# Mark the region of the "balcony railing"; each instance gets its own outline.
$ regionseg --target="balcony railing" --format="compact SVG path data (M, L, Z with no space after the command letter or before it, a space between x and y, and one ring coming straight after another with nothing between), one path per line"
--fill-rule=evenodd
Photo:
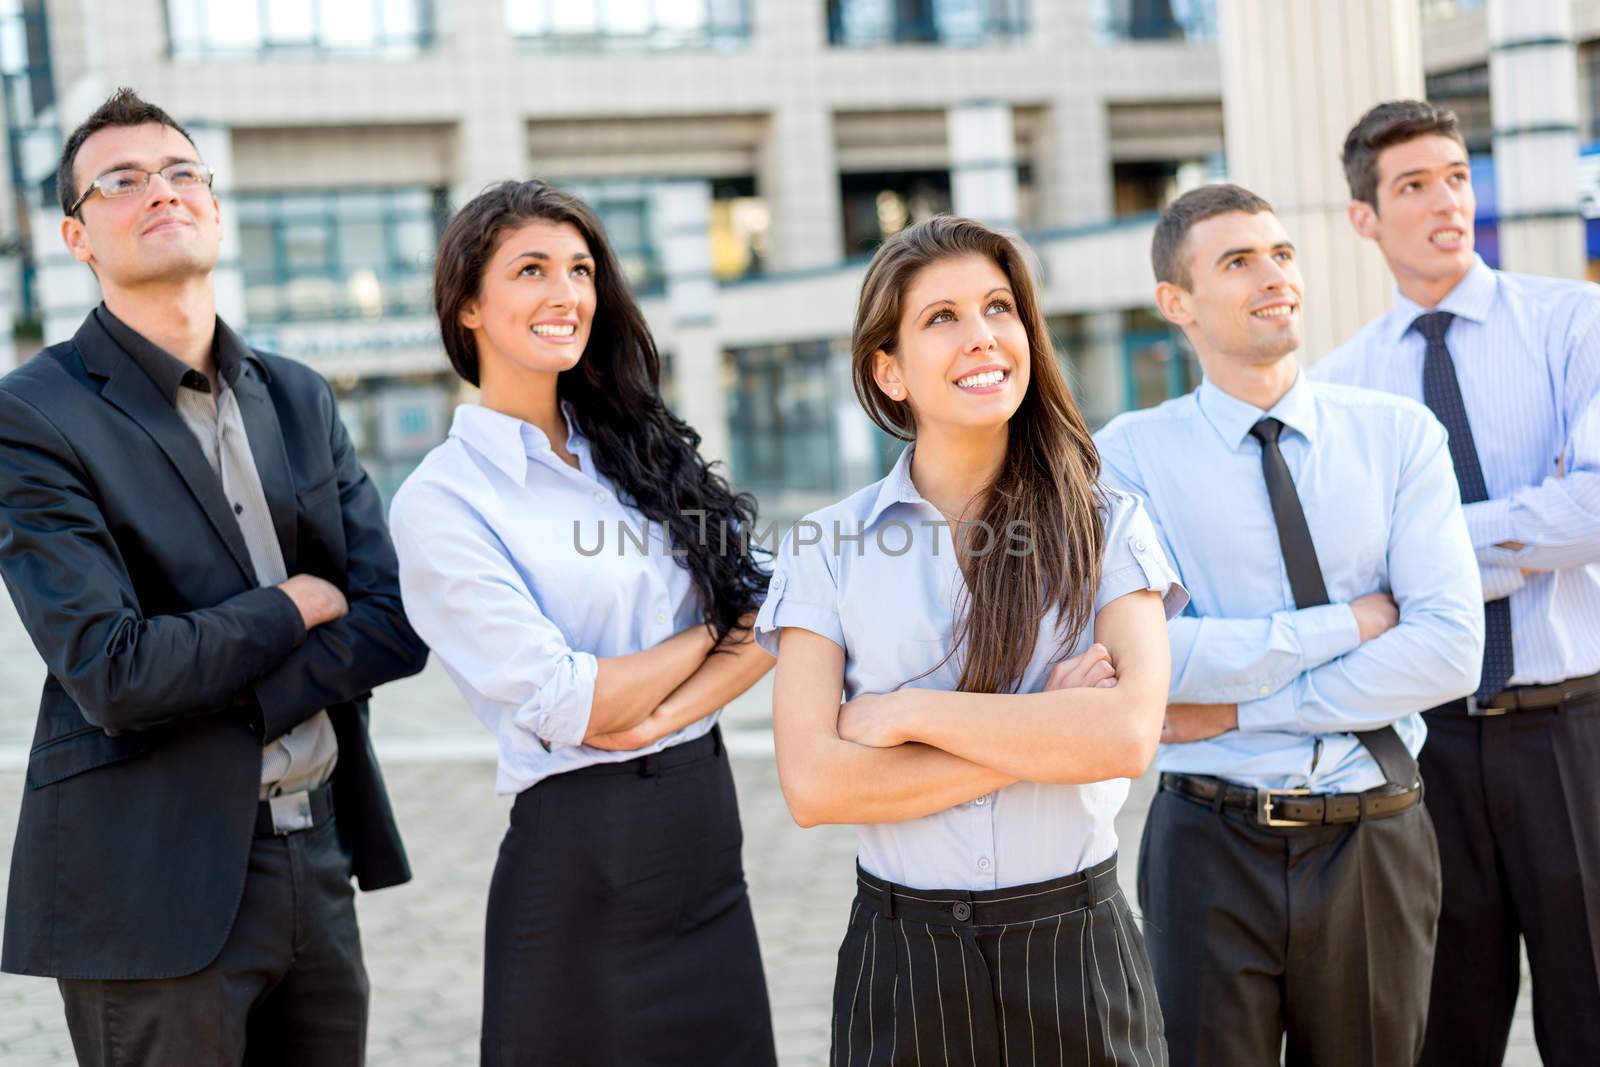
M431 0L295 0L287 3L243 2L236 0L168 0L167 7L171 55L179 59L298 57L333 56L407 57L416 55L432 45L433 31Z
M1023 0L828 0L829 44L842 47L870 47L912 45L967 47L1020 40L1028 29Z
M1113 42L1177 42L1206 43L1217 39L1216 0L1098 0L1097 21L1101 38Z
M750 0L505 0L505 14L508 29L521 47L536 50L625 51L734 50L746 47L751 39Z

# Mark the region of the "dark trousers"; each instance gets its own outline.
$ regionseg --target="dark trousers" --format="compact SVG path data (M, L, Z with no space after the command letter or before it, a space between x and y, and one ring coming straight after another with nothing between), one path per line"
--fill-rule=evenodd
M1435 836L1426 809L1420 805L1392 817L1351 824L1296 828L1257 827L1244 812L1214 808L1163 790L1153 802L1140 848L1139 896L1173 1064L1224 1067L1264 1067L1281 1063L1322 1067L1399 1067L1414 1064L1422 1046L1441 886Z
M772 1067L777 1062L765 982L740 856L742 837L732 776L716 731L701 739L624 763L591 767L547 778L517 796L491 883L486 934L482 1063L487 1067Z
M68 1025L79 1064L96 1067L357 1067L364 1062L368 995L347 856L341 850L332 818L318 827L282 837L258 836L253 843L243 895L232 929L217 959L196 974L160 980L60 980ZM114 907L114 887L106 887L106 906Z
M1520 941L1525 940L1532 974L1535 1035L1545 1067L1593 1067L1600 1062L1600 769L1600 697L1591 697L1556 708L1474 719L1443 709L1427 714L1429 733L1420 761L1439 838L1445 888L1430 1016L1422 1064L1452 1067L1499 1064L1503 1059L1520 981Z
M1135 1067L1161 1067L1166 1063L1162 1017L1142 940L1116 880L1114 857L1089 870L1049 882L989 891L920 890L891 885L858 871L858 894L839 953L834 992L831 1064L835 1067Z

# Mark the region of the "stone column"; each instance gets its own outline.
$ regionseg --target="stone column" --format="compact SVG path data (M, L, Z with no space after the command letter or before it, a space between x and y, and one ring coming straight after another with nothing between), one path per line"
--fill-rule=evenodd
M1357 237L1347 221L1348 188L1337 160L1346 134L1365 111L1381 101L1424 96L1419 40L1419 10L1416 0L1219 0L1219 15L1226 153L1230 179L1269 199L1296 245L1306 284L1304 363L1314 362L1388 308L1393 283L1375 247Z
M1051 102L1036 154L1035 185L1038 220L1045 228L1108 222L1113 216L1113 195L1107 110L1104 99L1074 95L1057 98Z
M840 179L836 162L836 145L831 112L821 104L795 100L781 102L772 114L759 165L758 190L771 212L772 270L779 271L835 267L843 257L843 228L840 201Z
M1583 278L1586 260L1583 220L1578 210L1577 159L1579 151L1577 57L1570 0L1490 0L1487 7L1495 177L1501 266L1514 271Z
M1083 346L1077 364L1080 373L1075 385L1080 409L1092 428L1096 428L1126 409L1122 313L1116 312L1095 312L1086 316Z
M947 112L953 209L955 214L974 218L1000 229L1014 232L1018 227L1019 200L1012 113L1009 105L996 101L980 101L958 105Z
M707 180L674 180L660 183L653 191L653 213L659 221L659 234L666 277L667 310L672 323L674 377L677 382L677 413L702 436L701 454L708 462L730 458L727 400L723 385L722 350L717 338L715 315L717 291L711 267L710 228L711 188Z
M214 274L217 315L238 332L248 326L245 296L239 222L231 195L236 183L230 128L221 125L189 123L188 128L201 157L215 172L213 191L221 206L223 235L218 262Z

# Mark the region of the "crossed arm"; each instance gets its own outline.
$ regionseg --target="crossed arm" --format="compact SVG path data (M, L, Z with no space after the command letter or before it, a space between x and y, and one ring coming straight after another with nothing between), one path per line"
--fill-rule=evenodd
M896 822L931 814L1021 780L1072 784L1139 775L1154 755L1166 701L1170 659L1161 595L1142 589L1113 600L1097 613L1094 630L1115 671L1115 686L1106 688L1090 679L1071 687L1026 694L979 694L904 688L886 694L862 696L840 707L846 653L837 644L808 630L790 627L782 631L774 700L774 727L780 783L793 816L798 824Z

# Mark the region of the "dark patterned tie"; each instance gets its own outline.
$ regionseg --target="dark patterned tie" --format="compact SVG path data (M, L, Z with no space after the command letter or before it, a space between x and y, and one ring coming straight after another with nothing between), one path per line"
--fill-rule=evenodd
M1277 529L1280 546L1296 606L1301 609L1329 604L1324 577L1298 493L1278 443L1284 425L1279 419L1268 417L1258 421L1249 431L1261 444L1262 468ZM1383 772L1388 782L1408 789L1415 785L1418 777L1417 763L1391 724L1378 729L1357 732L1357 736Z
M1429 312L1418 317L1412 325L1425 339L1427 344L1423 370L1423 399L1447 430L1449 449L1464 505L1489 499L1473 435L1451 356L1445 338L1454 316L1448 312ZM1480 683L1474 698L1479 705L1486 704L1505 687L1514 670L1510 601L1509 597L1485 602L1486 644Z

